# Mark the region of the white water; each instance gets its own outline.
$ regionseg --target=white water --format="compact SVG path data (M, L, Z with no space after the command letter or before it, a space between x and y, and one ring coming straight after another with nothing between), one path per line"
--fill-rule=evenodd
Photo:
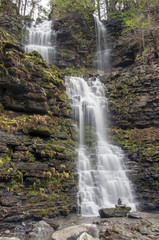
M110 65L110 50L108 46L107 37L107 31L103 23L99 21L99 19L98 18L94 16L96 32L97 51L95 58L97 71L98 70L104 72L106 72L110 71L111 66Z
M56 54L56 50L55 46L56 42L56 33L51 29L52 23L52 21L46 21L42 23L36 25L34 21L31 26L32 27L27 27L28 37L28 42L26 46L25 44L25 50L29 53L35 50L39 52L47 62L49 62L54 63ZM51 41L55 42L53 47Z
M114 207L117 202L118 198L121 198L123 204L126 204L135 210L135 204L133 200L133 193L131 185L126 173L124 165L124 156L122 151L120 148L109 143L105 131L106 127L104 121L106 117L107 100L104 95L104 89L102 84L98 78L94 82L89 78L88 84L83 78L75 77L66 77L66 89L69 99L71 99L74 117L79 123L79 130L80 142L78 150L78 164L79 186L79 190L77 196L78 200L79 210L82 216L98 216L98 210L101 208L109 208ZM86 128L90 127L91 140L87 141Z

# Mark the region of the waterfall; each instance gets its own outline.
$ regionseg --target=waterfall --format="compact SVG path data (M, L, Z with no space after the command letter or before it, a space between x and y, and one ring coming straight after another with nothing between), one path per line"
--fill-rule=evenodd
M77 77L66 77L65 81L67 94L72 103L72 106L74 117L79 123L79 133L78 162L79 188L77 196L78 200L79 210L82 216L98 216L98 210L101 208L109 208L114 207L117 202L118 198L121 198L122 202L135 210L135 204L133 198L133 192L131 184L127 176L124 164L124 156L122 150L118 147L113 145L108 141L105 130L106 128L104 121L106 119L107 101L106 97L104 95L105 90L102 84L98 78L94 80L90 78L87 83L83 78Z
M110 71L111 66L110 65L110 50L108 46L107 37L107 30L103 23L96 17L94 15L95 25L96 33L97 51L95 57L95 64L98 71L106 72Z
M55 31L52 31L52 21L45 21L39 24L35 24L35 22L32 23L31 27L27 27L28 36L28 40L26 45L25 46L25 50L29 53L35 50L39 52L47 62L54 63L55 60L56 50L55 46L56 42L56 35ZM52 44L53 42L53 46Z

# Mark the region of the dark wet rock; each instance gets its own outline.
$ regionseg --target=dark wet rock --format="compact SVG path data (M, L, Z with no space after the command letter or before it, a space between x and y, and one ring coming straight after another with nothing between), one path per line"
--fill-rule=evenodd
M93 16L93 12L88 9L87 14L88 14L87 18L83 17L81 13L79 12L73 12L60 19L56 20L55 19L54 28L57 32L57 43L58 53L56 57L56 65L61 69L66 69L69 73L69 69L72 70L84 67L91 68L93 59L96 49L95 29L95 25Z
M118 217L126 217L128 213L129 213L131 209L130 207L126 207L122 208L116 207L117 208L112 208L100 209L99 212L101 218L105 218Z

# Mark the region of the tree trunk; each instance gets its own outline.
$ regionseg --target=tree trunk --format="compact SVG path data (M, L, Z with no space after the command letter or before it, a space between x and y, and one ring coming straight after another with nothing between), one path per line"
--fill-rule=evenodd
M114 0L112 0L111 5L112 12L114 12L115 11L116 1Z
M106 12L108 15L109 11L109 4L108 0L105 0L106 8Z
M97 0L97 6L99 21L101 19L100 8L100 0Z
M152 30L151 29L151 33L153 40L154 48L154 52L155 58L158 58L159 57L158 48L158 37L156 32Z
M24 17L26 15L26 11L27 5L28 0L25 0L24 9Z

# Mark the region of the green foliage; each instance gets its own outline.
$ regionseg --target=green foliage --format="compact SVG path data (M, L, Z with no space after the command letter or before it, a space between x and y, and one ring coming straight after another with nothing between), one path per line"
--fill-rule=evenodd
M156 0L141 0L136 3L132 4L131 8L127 10L124 10L125 14L124 20L127 30L134 30L139 28L140 29L145 29L149 27L152 22L151 15L155 6L157 7L158 3Z
M145 48L147 49L143 49L145 50L141 53L143 54L137 54L136 59L139 63L143 64L147 64L147 58L149 51L149 49Z
M132 30L136 33L138 28L142 29L146 29L149 25L149 23L147 19L145 19L145 17L142 13L138 16L137 16L133 13L131 13L131 16L127 18L124 18L125 26L126 26L126 30Z
M84 1L79 0L73 1L75 0L51 0L50 2L52 5L53 12L56 13L57 16L64 15L66 15L73 12L77 12L81 14L86 17L88 16L88 9L91 9L93 13L94 9L94 4L89 0L82 0Z

